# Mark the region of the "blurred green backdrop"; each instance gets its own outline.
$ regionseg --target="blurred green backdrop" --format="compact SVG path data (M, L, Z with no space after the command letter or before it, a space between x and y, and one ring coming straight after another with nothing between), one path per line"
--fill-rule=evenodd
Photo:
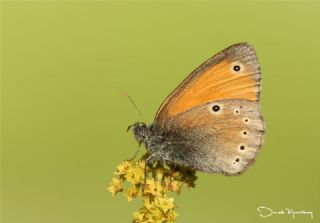
M105 190L118 163L136 152L137 145L131 133L125 131L128 125L141 119L128 100L120 94L127 90L145 116L142 121L151 122L160 103L183 78L205 60L224 48L234 43L247 41L254 45L261 63L263 74L262 106L267 125L267 137L262 151L253 167L240 177L228 177L198 173L197 189L185 190L177 198L179 216L177 222L319 222L320 194L319 158L320 154L319 134L320 130L320 82L319 63L320 15L318 2L147 2L62 1L58 2L23 1L1 2L2 76L2 124L1 197L2 223L80 223L131 222L132 214L141 204L137 202L129 204L122 195L114 198ZM267 218L260 218L256 210L260 206L266 206L276 210L287 208L314 211L314 220L307 216L274 216Z

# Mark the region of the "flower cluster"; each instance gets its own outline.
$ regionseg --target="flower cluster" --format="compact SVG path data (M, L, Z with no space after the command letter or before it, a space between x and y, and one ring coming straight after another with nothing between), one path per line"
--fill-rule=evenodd
M183 185L190 187L195 187L195 181L197 178L193 170L181 168L173 168L159 163L155 163L146 167L145 156L137 161L125 161L118 165L115 173L116 177L113 178L112 181L107 189L113 196L122 191L129 202L141 195L143 199L143 207L133 214L133 223L147 223L151 222L156 223L173 222L177 216L175 210L176 206L174 198L170 197L168 192L173 192L180 193Z

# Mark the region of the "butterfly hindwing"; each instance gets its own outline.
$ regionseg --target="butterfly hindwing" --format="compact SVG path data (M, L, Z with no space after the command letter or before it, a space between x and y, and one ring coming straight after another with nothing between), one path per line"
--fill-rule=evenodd
M244 171L254 160L262 145L264 133L264 124L260 112L258 103L244 99L227 99L207 103L193 108L177 115L173 118L168 119L163 130L166 133L168 142L171 146L173 162L199 170L206 172L220 172L229 175L235 175Z

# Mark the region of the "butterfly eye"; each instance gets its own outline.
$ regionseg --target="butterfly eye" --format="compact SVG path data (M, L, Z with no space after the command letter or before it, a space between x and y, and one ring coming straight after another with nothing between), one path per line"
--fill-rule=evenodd
M214 105L212 108L212 109L214 112L218 112L220 110L220 106L218 105Z
M243 145L241 145L240 148L240 150L245 150L245 146Z

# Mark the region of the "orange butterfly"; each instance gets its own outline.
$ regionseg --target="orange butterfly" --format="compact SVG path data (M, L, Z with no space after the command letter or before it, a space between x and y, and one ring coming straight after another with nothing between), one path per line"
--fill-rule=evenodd
M220 52L208 60L190 74L166 99L159 108L153 124L137 123L133 125L133 131L137 142L145 144L149 155L146 161L155 161L172 163L176 165L206 172L218 172L228 175L236 175L242 173L254 160L262 145L264 136L264 123L259 106L259 99L261 88L261 77L260 68L254 48L246 43L240 43L231 46Z

